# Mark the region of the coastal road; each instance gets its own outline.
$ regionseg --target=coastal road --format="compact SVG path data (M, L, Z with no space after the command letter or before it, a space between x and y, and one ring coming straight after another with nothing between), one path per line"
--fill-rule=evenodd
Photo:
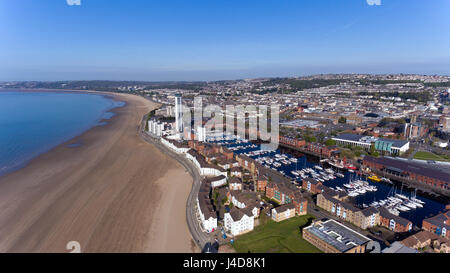
M207 242L212 242L213 238L212 238L202 231L199 225L199 221L197 220L196 207L196 200L201 184L201 177L199 173L193 164L185 157L174 152L163 145L159 140L159 139L151 136L145 132L145 122L146 118L144 117L142 121L141 126L139 130L139 134L142 139L158 148L159 150L168 155L182 165L186 170L193 178L193 184L192 189L188 197L186 207L186 216L188 227L192 236L194 241L201 250L202 250Z

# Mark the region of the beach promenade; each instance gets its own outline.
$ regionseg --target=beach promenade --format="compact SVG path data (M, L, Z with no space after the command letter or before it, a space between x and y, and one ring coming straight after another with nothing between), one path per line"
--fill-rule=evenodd
M187 253L200 251L193 240L187 222L186 203L192 188L192 177L179 163L140 137L141 118L156 106L142 97L130 95L108 93L119 100L126 101L126 106L112 110L117 114L104 126L98 126L34 159L23 168L0 178L0 252L48 252L65 253L70 251L65 247L71 241L79 242L82 252L172 252ZM81 144L75 147L69 145L75 143Z

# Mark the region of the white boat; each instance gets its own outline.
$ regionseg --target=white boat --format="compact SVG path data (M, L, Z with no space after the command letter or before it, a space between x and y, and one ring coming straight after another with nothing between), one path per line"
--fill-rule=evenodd
M340 173L336 173L336 177L337 176L341 178L342 178L346 177L344 175Z
M292 174L295 176L300 176L298 175L300 174L295 171L291 171L291 175Z
M404 205L413 209L416 209L418 207L412 202L405 202Z
M423 205L424 203L425 205L425 202L414 197L412 198L411 199L411 200L417 203L419 203Z
M414 206L415 204L417 208L418 207L422 208L424 206L420 203L416 202L412 200L410 201L414 203Z
M348 196L355 197L359 195L360 194L354 191L351 192L350 193L349 191Z
M408 211L411 209L407 207L402 205L399 205L395 208L401 211Z
M396 209L391 208L387 210L389 211L389 212L397 216L399 215L399 211Z
M317 169L319 170L323 170L323 168L317 165L313 167Z
M402 194L395 194L395 196L400 198L403 199L408 200L409 198Z
M330 168L324 170L327 171L325 172L332 174L334 174L334 171Z
M360 188L356 189L357 192L361 194L365 194L366 192L366 190L362 188Z

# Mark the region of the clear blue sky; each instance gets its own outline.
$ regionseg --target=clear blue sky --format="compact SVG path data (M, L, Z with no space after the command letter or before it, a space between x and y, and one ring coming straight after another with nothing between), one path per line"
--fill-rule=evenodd
M81 0L81 6L69 6L65 0L0 0L0 80L66 80L89 79L130 80L209 80L275 76L291 76L321 73L393 73L450 74L450 0L381 0L381 5L368 5L366 0Z

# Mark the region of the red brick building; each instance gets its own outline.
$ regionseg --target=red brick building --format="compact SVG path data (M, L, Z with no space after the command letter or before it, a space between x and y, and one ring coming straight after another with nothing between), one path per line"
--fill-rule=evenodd
M412 228L412 222L404 218L391 214L388 210L383 207L378 208L378 209L380 213L380 225L385 227L395 232L401 233L405 232L409 232Z
M293 147L300 148L304 147L306 144L305 140L301 139L294 138L285 136L279 136L279 143L282 144Z
M321 182L311 178L307 178L302 181L302 188L309 192L314 194L318 194L322 192L322 186L323 184Z
M424 219L422 225L422 229L446 238L450 240L450 210L443 213L441 213L435 216L430 218Z
M320 155L324 157L328 157L329 158L336 155L339 151L339 148L336 146L327 146L323 144L319 143L312 142L308 143L307 142L305 149L310 152L313 153Z
M427 184L427 185L448 190L450 189L450 178L447 173L435 167L420 163L411 161L407 161L384 157L377 158L368 156L365 156L363 162L364 168L368 168L390 174L401 178L414 180L421 183Z
M256 184L256 190L260 192L264 192L265 193L267 185L268 182L266 177L262 176L258 176L258 178Z

